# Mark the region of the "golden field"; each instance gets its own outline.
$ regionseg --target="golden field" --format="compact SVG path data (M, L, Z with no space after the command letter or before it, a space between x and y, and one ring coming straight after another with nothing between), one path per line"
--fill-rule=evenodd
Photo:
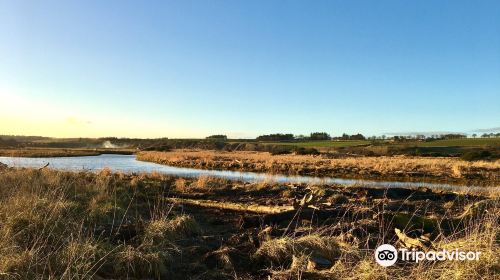
M500 182L500 160L492 161L480 161L470 162L455 158L436 157L432 158L395 156L389 157L360 157L330 158L323 156L299 155L274 155L264 152L243 151L233 152L202 150L176 150L169 152L144 151L137 153L137 159L175 166L209 169L237 170L283 174L341 177L355 177L379 179L388 178L425 179L464 181L469 180L480 180L487 183L495 184Z

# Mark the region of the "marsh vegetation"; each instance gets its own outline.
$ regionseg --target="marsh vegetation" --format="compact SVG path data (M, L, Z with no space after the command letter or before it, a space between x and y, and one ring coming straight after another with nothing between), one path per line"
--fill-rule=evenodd
M320 176L366 178L380 179L384 178L391 179L427 179L459 181L476 180L493 183L498 183L500 179L500 161L476 161L472 162L454 158L434 157L436 158L418 157L357 157L333 158L326 156L296 155L273 155L269 153L244 151L236 152L228 152L204 150L177 150L169 152L139 152L136 157L140 160L149 161L167 165L207 169L251 171L280 174L291 174Z
M129 174L115 173L105 169L98 173L9 168L2 166L0 173L0 277L7 279L210 279L331 279L404 279L408 278L427 279L494 279L500 272L498 235L499 203L497 193L490 196L464 195L420 189L375 189L360 187L259 183L244 183L204 177L189 179L156 174ZM482 251L481 260L474 262L402 263L386 270L374 262L373 249L384 242L406 246L394 229L400 230L411 240L426 239L433 247Z

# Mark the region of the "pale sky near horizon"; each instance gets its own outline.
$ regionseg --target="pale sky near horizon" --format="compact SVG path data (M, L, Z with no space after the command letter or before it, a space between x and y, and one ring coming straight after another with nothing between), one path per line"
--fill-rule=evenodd
M262 1L96 1L0 1L0 134L33 135L64 137L202 137L213 134L226 134L231 137L242 138L277 132L301 134L322 130L334 135L359 132L368 136L403 132L465 132L500 127L500 1Z

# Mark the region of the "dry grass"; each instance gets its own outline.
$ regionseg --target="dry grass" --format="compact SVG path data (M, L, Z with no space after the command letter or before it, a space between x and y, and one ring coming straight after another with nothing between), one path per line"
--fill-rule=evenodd
M200 231L192 217L185 215L169 215L168 207L163 207L159 203L162 192L140 184L132 187L130 176L109 173L105 170L99 174L58 172L49 170L5 170L0 173L0 262L0 278L15 279L89 279L97 276L107 278L149 277L160 278L166 274L172 251L176 252L175 239L196 235ZM155 218L153 213L159 213L160 218Z
M455 195L456 200L435 194L421 192L414 195L424 195L419 202L412 194L409 199L400 196L404 193L364 192L354 189L328 186L278 186L265 183L245 184L210 178L183 179L156 174L140 174L136 175L113 173L107 170L97 173L76 173L47 170L17 169L1 169L0 175L0 279L269 279L390 279L496 279L500 276L499 213L498 200L490 199L474 204L468 197ZM384 269L374 262L373 250L379 243L395 243L394 228L396 214L404 211L409 215L435 221L453 221L455 228L449 233L437 228L433 241L436 248L478 250L482 252L480 262L441 262L398 265ZM217 209L225 203L248 205L254 203L271 207L290 207L294 200L303 197L305 193L313 193L315 197L310 203L321 211L332 211L320 222L312 218L296 217L295 210L259 215L237 210ZM212 199L213 205L191 207L186 203L169 203L165 197L197 201ZM385 221L387 210L395 201L391 197L398 198L397 210ZM328 267L318 267L313 263L325 259ZM312 213L306 204L298 209L303 213ZM400 227L410 235L410 228ZM253 219L257 225L248 224ZM260 233L266 231L264 239Z
M338 237L319 235L319 231L299 237L282 237L264 241L254 255L255 258L265 262L269 268L274 279L423 279L498 279L500 275L500 241L499 220L500 214L498 206L480 218L474 220L462 231L458 231L445 238L440 239L434 243L436 250L446 249L451 251L457 249L463 251L477 251L482 252L478 261L425 261L418 263L403 263L385 268L376 263L373 256L373 251L362 244L349 244L344 242ZM328 269L316 269L309 264L314 256L319 256L331 261L333 265ZM379 245L383 241L380 236ZM323 235L326 230L322 230ZM402 247L400 243L397 247Z
M290 174L312 175L319 176L341 176L382 178L387 177L425 177L439 179L458 180L479 179L500 182L500 161L489 162L485 161L469 162L454 158L436 158L414 157L356 157L336 159L332 159L319 156L295 155L273 155L263 152L249 152L245 151L233 152L198 150L178 150L170 152L138 152L137 159L175 166L211 169L221 169Z

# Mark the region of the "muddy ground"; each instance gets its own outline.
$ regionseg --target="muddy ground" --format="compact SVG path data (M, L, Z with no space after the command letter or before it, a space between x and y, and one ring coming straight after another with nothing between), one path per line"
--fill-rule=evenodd
M379 189L359 187L287 185L264 186L247 183L225 183L219 180L204 182L202 188L184 179L178 179L175 188L165 195L165 200L173 205L173 213L192 215L200 224L203 234L197 237L182 241L181 262L176 262L174 270L195 277L210 273L231 278L236 275L253 279L265 279L269 276L280 276L285 271L293 268L293 254L273 263L273 257L258 252L265 242L282 238L299 239L305 236L314 235L329 236L351 245L355 244L356 250L369 251L384 243L391 244L401 243L401 238L396 235L395 229L399 229L411 238L428 240L427 246L431 246L432 242L450 236L458 237L472 222L475 216L486 209L498 209L498 200L485 197L442 192L433 192L429 189L424 188L412 190L395 188L389 189ZM327 264L322 273L313 273L321 269L310 269L311 276L327 279L333 275L328 273L338 259L320 256ZM309 254L315 255L314 248Z

